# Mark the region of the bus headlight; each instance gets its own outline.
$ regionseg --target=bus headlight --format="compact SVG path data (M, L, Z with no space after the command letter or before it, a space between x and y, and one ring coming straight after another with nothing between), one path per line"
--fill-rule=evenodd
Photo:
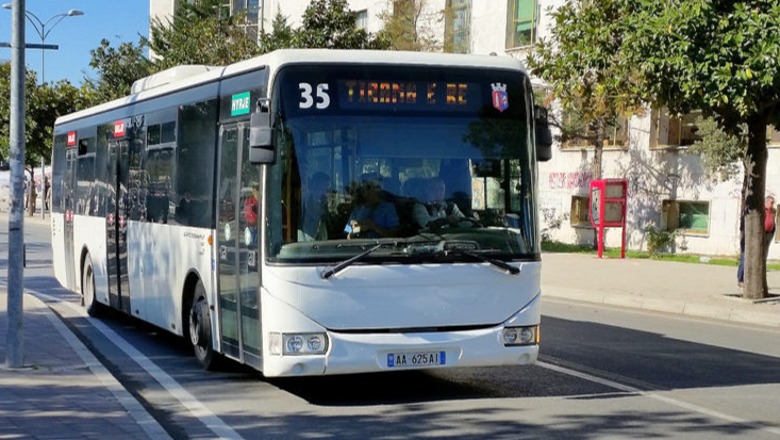
M328 349L328 339L326 333L269 333L269 350L272 355L310 355L325 354Z
M539 325L534 326L512 327L506 327L503 329L502 336L503 342L505 346L519 346L539 344Z

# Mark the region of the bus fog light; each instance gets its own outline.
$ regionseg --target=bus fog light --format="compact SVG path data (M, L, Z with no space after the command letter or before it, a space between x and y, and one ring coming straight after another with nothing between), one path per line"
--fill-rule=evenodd
M321 336L319 335L311 335L307 340L307 344L310 351L315 352L316 352L320 351L323 345Z
M525 327L508 327L504 328L502 335L504 346L518 346L538 344L538 326L527 326Z
M323 354L327 352L328 346L328 342L327 335L323 333L304 333L298 334L294 333L282 334L283 341L284 355L300 355Z
M285 346L287 353L299 353L303 346L303 341L301 337L297 335L289 336L286 341Z

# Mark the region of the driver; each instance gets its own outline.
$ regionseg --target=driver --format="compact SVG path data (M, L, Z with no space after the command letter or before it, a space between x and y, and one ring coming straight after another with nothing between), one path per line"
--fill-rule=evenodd
M434 225L444 226L445 224L454 225L460 222L465 216L454 202L444 200L445 192L445 184L443 180L439 178L431 178L426 182L423 194L424 198L424 203L419 202L414 205L413 212L413 216L418 225L422 228L428 228Z

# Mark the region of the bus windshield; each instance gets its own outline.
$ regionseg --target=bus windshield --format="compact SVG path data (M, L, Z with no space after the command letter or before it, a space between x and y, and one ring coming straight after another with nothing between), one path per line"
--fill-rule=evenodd
M278 74L273 93L275 140L278 158L267 174L267 256L272 262L313 263L341 261L362 253L361 262L410 264L429 261L478 261L478 257L505 260L538 259L539 245L535 227L535 155L532 140L530 83L522 71L409 66L319 66L288 66Z

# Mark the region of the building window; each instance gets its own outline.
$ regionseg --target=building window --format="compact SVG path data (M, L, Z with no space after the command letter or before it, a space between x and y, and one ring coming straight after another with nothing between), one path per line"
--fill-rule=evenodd
M448 0L446 8L445 33L445 51L456 53L470 53L470 28L471 0Z
M356 27L360 29L367 29L368 21L368 11L365 9L356 12Z
M595 139L595 132L583 122L578 112L569 111L563 114L561 132L562 148L580 149L584 147L593 147L593 139ZM603 147L610 148L625 149L628 145L628 119L623 117L618 117L614 125L607 127L605 134L604 133Z
M662 210L666 225L666 230L670 231L679 230L684 233L695 234L699 235L708 234L709 230L709 202L676 200L664 200L662 203Z
M780 130L769 124L767 127L767 143L771 145L780 145Z
M698 128L696 125L696 119L702 114L699 112L694 112L678 116L672 116L665 110L657 110L653 112L654 138L652 147L670 147L689 146L701 138L697 134Z
M589 216L589 196L572 196L571 202L570 219L571 226L584 226L591 227Z
M512 48L528 46L532 45L536 39L536 29L538 18L538 0L509 0L508 9L509 16L507 22L507 48Z

